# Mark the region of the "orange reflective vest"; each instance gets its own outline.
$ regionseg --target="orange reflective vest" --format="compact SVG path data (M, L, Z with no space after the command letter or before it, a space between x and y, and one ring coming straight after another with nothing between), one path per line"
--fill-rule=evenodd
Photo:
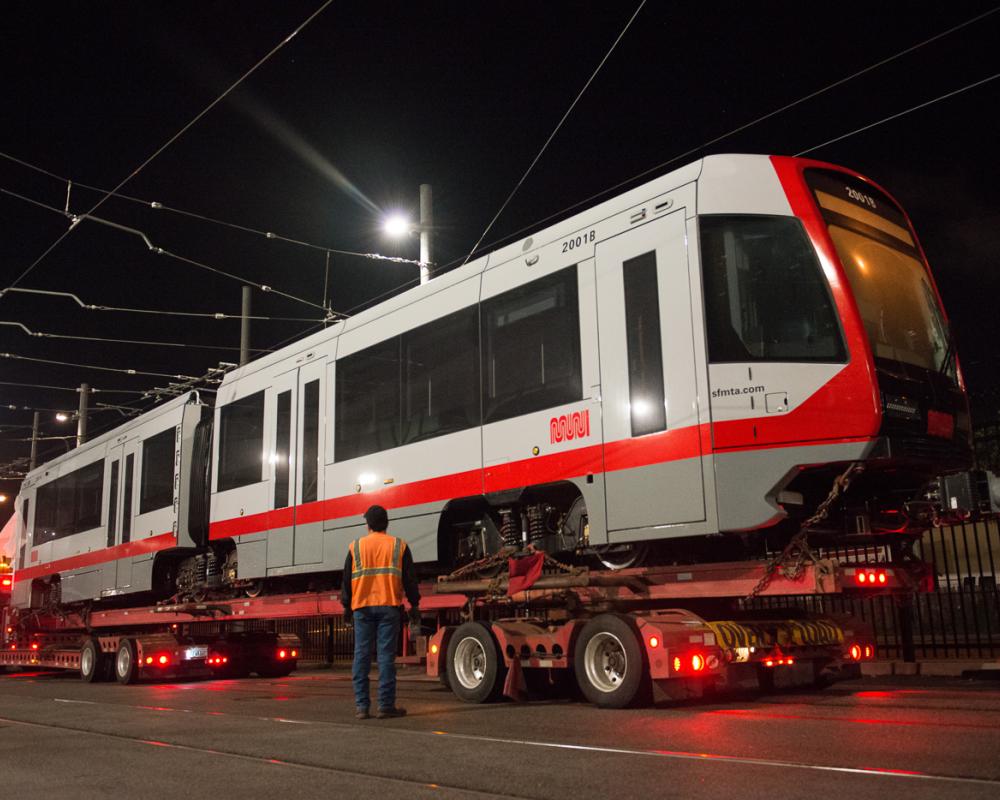
M368 606L402 606L404 597L402 574L402 562L407 544L402 540L384 533L376 532L367 535L351 543L350 548L352 559L351 590L351 608L355 609Z

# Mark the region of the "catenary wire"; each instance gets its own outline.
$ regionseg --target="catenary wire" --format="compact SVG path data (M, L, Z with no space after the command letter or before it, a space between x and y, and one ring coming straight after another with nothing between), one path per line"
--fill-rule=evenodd
M549 221L596 200L682 159L701 151L805 102L853 80L873 70L982 20L1000 11L1000 5L978 15L881 60L752 120L626 179L599 191L592 195L485 245L484 249L493 248ZM457 264L464 263L477 251L474 247L469 255L457 258L439 267L442 272Z
M62 361L58 360L24 356L8 352L0 352L0 358L21 361L71 367L82 369L86 369L138 376L165 378L174 380L187 381L197 380L196 376L145 371L128 368L119 368Z
M19 328L29 336L40 338L110 343L192 349L209 349L233 351L238 351L242 348L237 346L215 345L210 345L152 340L142 340L50 333L32 330L22 323L0 320L0 326L7 326ZM266 352L259 348L251 348L257 352Z
M186 317L209 318L217 320L240 320L244 317L239 314L229 314L218 312L201 312L179 311L118 306L99 304L89 304L82 301L78 295L68 292L17 287L8 287L0 291L0 295L11 292L50 296L66 297L71 299L84 309L90 311L139 313L163 316L181 316ZM256 315L249 315L245 318L251 320L314 323L324 322L315 318L283 317Z
M143 231L108 220L88 213L84 215L70 215L74 225L83 220L87 220L113 228L136 236L142 240L148 249L155 254L167 257L223 276L258 289L262 292L277 295L309 306L331 314L337 314L337 312L330 311L323 306L267 285L243 277L200 261L177 254L154 244ZM62 216L67 216L65 211L0 186L0 193L26 202ZM17 288L15 280L8 289Z
M89 217L111 196L139 174L147 166L233 91L281 49L330 5L333 0L325 0L319 8L315 11L240 77L137 167L133 170L109 192L105 194L84 216ZM25 277L75 229L77 222L83 217L78 217L44 252L10 284L16 286Z
M802 156L833 143L838 142L850 137L934 104L983 85L1000 77L1000 72L967 85L901 111L851 131L799 152L795 156Z
M529 175L540 159L562 126L600 71L645 5L646 0L641 0L638 6L606 53L576 96L514 187L467 255L462 263L467 263Z
M417 265L422 263L418 260L367 252L353 251L321 245L249 226L215 218L176 207L117 192L110 192L103 188L66 178L37 165L0 151L0 157L71 186L99 193L105 193L116 198L134 203L156 210L160 210L269 239L307 248L325 253L376 260Z
M55 391L66 391L75 393L79 393L79 387L70 387L29 383L4 381L0 381L0 385L50 390ZM141 395L145 393L141 390L125 389L103 389L92 387L88 390L92 394L96 393L117 394L134 394Z

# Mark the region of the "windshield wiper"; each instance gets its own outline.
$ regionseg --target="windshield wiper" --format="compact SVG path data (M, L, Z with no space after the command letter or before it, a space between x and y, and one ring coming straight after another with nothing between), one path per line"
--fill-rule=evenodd
M955 350L954 343L954 337L949 327L946 343L946 349L941 366L938 371L939 374L943 376L947 373L954 355Z

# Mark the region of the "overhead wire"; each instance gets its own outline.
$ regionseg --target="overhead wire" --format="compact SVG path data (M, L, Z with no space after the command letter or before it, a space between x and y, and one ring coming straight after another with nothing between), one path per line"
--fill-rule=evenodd
M590 203L684 158L688 157L803 103L822 95L871 71L894 61L940 39L980 21L1000 11L1000 5L986 11L859 70L754 119L671 158L591 195L586 198L491 242L483 248L494 248L504 241L509 241L524 232L538 227L549 221ZM465 264L481 245L477 244L467 256L457 258L439 267L440 272L460 263Z
M141 239L149 251L223 276L258 289L262 292L277 295L318 309L329 315L338 315L340 314L312 301L294 295L206 263L177 254L154 244L145 232L138 229L89 214L83 215L68 215L77 222L87 220L131 234ZM68 216L66 211L44 203L0 186L0 193L26 202L62 216ZM15 280L5 291L17 289Z
M1000 72L992 75L962 87L883 118L804 150L796 154L797 157L809 153L833 143L838 142L850 137L934 104L988 83L1000 77Z
M0 326L6 326L19 328L29 336L39 338L96 342L177 348L208 349L235 351L242 349L237 346L211 345L153 340L141 340L51 333L32 330L22 323L18 322L0 320ZM251 348L256 352L267 352L259 348Z
M419 260L368 252L353 251L314 243L269 231L212 217L165 204L158 201L152 201L118 192L110 192L103 188L71 179L4 152L0 152L0 157L52 178L75 188L80 188L99 193L106 193L118 199L124 200L156 210L160 210L261 237L269 240L278 241L326 253L375 260L416 265L422 265Z
M162 316L177 316L203 318L208 318L218 320L243 320L242 314L229 314L218 312L198 312L143 308L84 303L78 295L68 292L17 287L7 287L0 290L0 295L11 292L50 296L66 297L71 299L84 309L90 311L138 313ZM253 315L247 315L246 319L257 321L271 321L317 323L325 321L312 318L308 318Z
M549 145L600 71L645 5L646 0L640 0L638 6L606 53L576 96L512 190L500 207L462 263L467 263L510 202L540 159Z
M202 110L197 114L114 187L111 191L104 194L98 202L91 207L87 214L77 217L77 221L84 217L89 217L116 192L133 179L147 166L256 71L274 55L278 52L331 4L333 0L325 0L316 11L311 14L289 34ZM16 286L75 229L77 222L73 222L46 250L13 281L11 285Z
M56 360L25 356L8 352L0 352L0 358L28 362L73 367L79 369L93 370L138 376L155 377L186 381L197 380L195 376L179 374L171 374L125 368L109 367Z
M49 390L52 391L66 391L75 393L79 393L79 387L70 387L40 384L5 381L0 381L0 385ZM88 390L91 394L96 393L119 394L143 394L143 390L127 389L103 389L92 387Z

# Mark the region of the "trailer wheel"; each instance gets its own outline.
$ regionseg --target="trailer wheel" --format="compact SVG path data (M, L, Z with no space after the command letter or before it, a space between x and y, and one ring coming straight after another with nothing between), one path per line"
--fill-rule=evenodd
M633 705L648 704L651 698L651 686L643 651L634 624L626 617L615 614L602 614L587 622L580 633L574 651L574 665L580 690L589 701L602 708L623 708Z
M497 644L491 632L485 625L475 622L467 622L458 627L450 638L446 659L447 681L454 694L465 702L483 703L495 700L501 692L506 672Z
M105 680L107 676L106 662L96 639L90 638L82 645L80 657L80 677L84 682L91 683Z
M135 641L126 637L121 640L115 656L115 677L119 683L125 685L134 683L138 677L138 668Z

